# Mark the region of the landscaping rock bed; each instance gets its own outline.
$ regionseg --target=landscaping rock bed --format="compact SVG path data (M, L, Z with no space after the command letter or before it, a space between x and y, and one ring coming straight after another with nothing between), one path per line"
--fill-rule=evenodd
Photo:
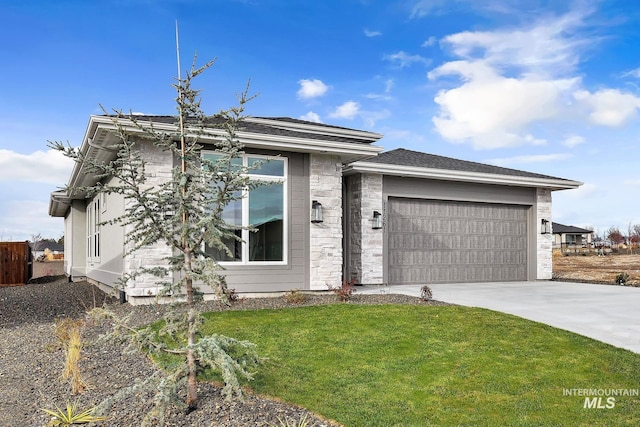
M44 426L49 418L41 409L77 401L79 408L88 408L96 405L119 390L130 385L137 379L147 378L156 372L155 366L140 352L124 352L122 346L108 343L95 344L95 340L108 328L89 323L83 330L84 346L80 367L88 382L88 389L78 396L72 396L70 386L59 379L64 363L64 350L54 334L56 318L84 319L89 308L106 304L120 315L131 314L133 324L140 325L159 319L168 307L156 305L133 307L127 304L121 305L88 283L68 283L66 279L58 280L0 289L0 425L13 426ZM298 420L307 415L310 426L338 426L301 408L269 398L247 393L245 401L226 402L217 386L206 383L199 383L200 400L198 409L186 416L183 412L169 411L163 426L279 426L279 420ZM143 394L117 403L106 422L97 424L105 426L138 426L151 404L151 396ZM283 297L244 299L227 308L216 302L202 302L202 311L241 310L293 307ZM388 303L446 305L437 301L426 302L409 296L388 294L360 295L356 293L347 304L373 304ZM303 305L311 305L336 303L336 295L309 295Z

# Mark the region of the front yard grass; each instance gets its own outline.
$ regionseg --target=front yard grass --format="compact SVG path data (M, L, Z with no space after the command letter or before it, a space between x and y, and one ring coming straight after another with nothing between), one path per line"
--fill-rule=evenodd
M640 388L640 355L564 331L513 316L482 309L452 306L386 305L375 306L337 304L333 305L272 310L207 313L203 333L219 333L256 343L260 354L268 359L248 386L257 393L276 397L301 406L348 426L551 426L640 426L640 396L617 396L614 408L584 408L585 396L564 396L564 389L625 390L635 391ZM607 403L604 396L600 407Z

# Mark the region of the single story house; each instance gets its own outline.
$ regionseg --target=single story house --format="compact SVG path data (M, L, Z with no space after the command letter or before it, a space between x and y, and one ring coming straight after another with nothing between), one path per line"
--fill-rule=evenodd
M552 191L577 188L581 182L401 149L385 152L374 144L382 138L381 134L281 117L269 118L257 117L245 119L237 136L246 147L244 157L269 159L273 166L263 178L276 181L266 193L255 196L256 201L243 200L236 208L249 211L241 217L247 223L251 217L259 236L250 238L249 231L243 231L243 242L236 244L234 257L221 260L229 286L240 293L280 292L293 289L323 290L340 285L344 277L360 284L414 284L551 279L552 268L552 237L550 230ZM88 280L104 288L113 287L117 279L140 266L155 266L171 253L168 246L159 244L125 255L124 238L130 230L120 225L98 225L124 212L124 201L120 195L102 195L91 199L58 191L51 194L49 214L65 220L65 273L73 280ZM116 155L108 148L116 141L110 117L91 115L81 148L87 155L106 160ZM141 144L152 185L169 179L176 159L148 144ZM126 298L133 304L149 302L159 289L151 277L126 284ZM92 185L98 180L81 164L76 164L69 179L69 186ZM176 130L174 116L137 116L138 123L153 122L155 130ZM135 128L125 120L121 123L133 132ZM208 155L207 140L203 139L204 155Z
M50 253L59 257L63 256L64 252L64 246L58 243L49 241L40 241L36 242L30 242L30 247L32 251L34 259L38 260L45 256L45 251L49 251Z
M570 246L575 246L580 247L584 246L589 247L592 242L593 230L584 229L578 227L565 225L560 223L552 222L552 233L554 237L553 244L553 248L560 248Z

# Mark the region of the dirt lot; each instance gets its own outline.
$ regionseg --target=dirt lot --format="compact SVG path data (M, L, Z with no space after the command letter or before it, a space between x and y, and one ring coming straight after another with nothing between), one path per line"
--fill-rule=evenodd
M609 254L605 256L587 255L584 256L579 254L567 256L559 255L554 255L553 260L553 279L591 282L615 284L616 276L621 273L626 273L630 276L627 285L636 286L640 286L640 255L613 254Z

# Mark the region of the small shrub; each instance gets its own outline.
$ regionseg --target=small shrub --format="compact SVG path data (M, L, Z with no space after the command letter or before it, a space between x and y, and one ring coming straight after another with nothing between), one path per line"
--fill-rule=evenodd
M428 285L424 285L421 289L421 294L420 298L424 301L427 301L432 299L432 292Z
M308 295L304 294L297 289L293 289L289 291L283 297L286 303L291 304L302 304L306 302L308 299Z
M287 417L284 420L278 417L278 424L272 424L271 427L311 427L315 426L315 422L310 424L310 422L307 415L305 415L299 420L294 420Z
M93 422L102 421L106 420L106 417L98 416L93 415L95 408L91 408L80 412L77 407L77 403L67 403L66 410L60 408L56 406L55 410L46 409L45 407L40 409L53 417L48 424L51 426L66 426L86 424Z
M630 277L628 273L624 272L626 273L621 273L616 276L615 280L615 284L625 286L628 281Z
M241 300L241 298L239 294L237 293L235 289L229 289L229 293L228 297L230 302L237 302Z
M354 290L355 279L352 279L348 282L347 279L343 279L342 285L337 287L333 288L329 286L329 289L334 292L340 301L348 301L351 297L355 289Z
M55 334L60 341L65 352L65 363L61 377L64 380L69 381L73 394L77 394L83 392L86 387L86 384L80 372L79 361L81 356L82 346L81 329L84 324L83 320L74 320L66 318L56 322Z

